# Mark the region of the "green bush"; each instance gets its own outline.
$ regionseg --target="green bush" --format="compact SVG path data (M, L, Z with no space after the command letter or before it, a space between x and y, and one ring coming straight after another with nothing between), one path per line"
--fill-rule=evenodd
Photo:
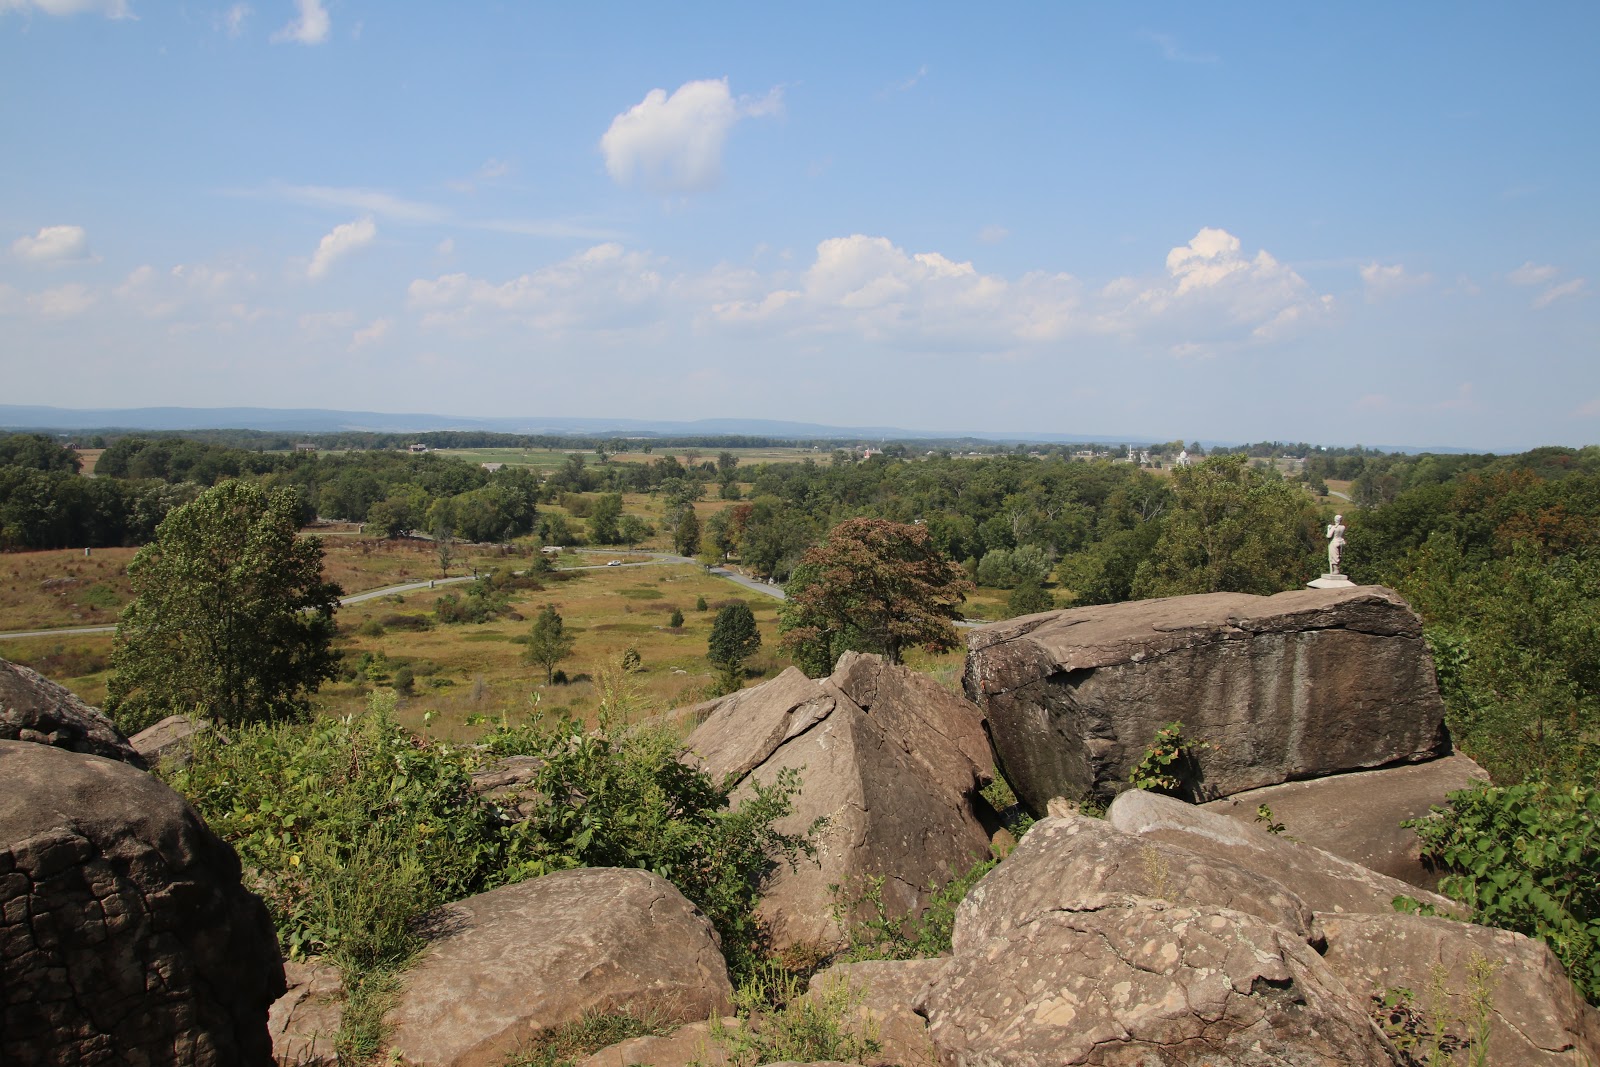
M951 953L955 912L970 891L1000 861L990 858L978 862L930 896L921 916L892 917L887 913L882 893L887 878L880 876L867 878L861 889L852 895L840 886L833 886L835 919L848 930L849 943L844 958L850 961L882 959L903 960L937 957Z
M1130 770L1128 781L1136 788L1188 799L1198 772L1197 753L1209 747L1209 742L1184 738L1182 722L1170 722L1157 731L1151 746Z
M416 920L436 905L533 876L581 866L639 867L673 881L716 925L731 967L740 974L753 968L765 945L754 907L761 881L777 862L793 862L810 847L803 836L779 833L772 824L789 813L798 782L792 773L731 807L728 790L676 759L682 749L674 734L659 728L591 728L571 719L503 724L488 735L482 752L414 736L393 721L394 694L376 693L368 715L306 724L266 724L201 735L189 766L171 771L171 781L239 854L251 886L268 904L285 951L292 956L329 955L349 973L393 968L415 947ZM545 762L528 791L547 799L528 821L509 823L501 810L470 792L470 772L484 760L512 754L540 756ZM622 711L625 696L611 695L608 707Z
M1432 817L1408 822L1422 840L1425 855L1451 871L1440 883L1440 891L1470 906L1476 922L1524 933L1547 942L1582 994L1592 1003L1600 1002L1600 849L1600 790L1579 786L1557 788L1540 782L1507 787L1482 786L1449 794L1449 809L1437 809Z

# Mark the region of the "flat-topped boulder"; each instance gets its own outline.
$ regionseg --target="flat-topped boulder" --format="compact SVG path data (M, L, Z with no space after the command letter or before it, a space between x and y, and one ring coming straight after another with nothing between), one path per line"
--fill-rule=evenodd
M801 788L792 814L776 824L786 833L804 833L821 818L816 859L774 871L759 906L777 946L840 941L843 935L833 913L834 884L855 895L865 889L869 878L884 877L883 902L894 917L921 912L929 895L987 856L994 816L979 792L993 777L980 715L974 705L925 676L872 656L847 653L828 679L812 680L793 667L772 680L690 710L703 724L688 738L686 759L718 780L737 782L736 801L759 784L772 785L786 769L797 774Z
M42 676L32 669L0 659L0 739L39 743L125 762L142 769L146 766L144 759L101 711L87 704L64 687Z
M1197 752L1186 783L1198 799L1212 799L1285 781L1436 758L1450 751L1442 704L1420 620L1399 595L1382 586L1298 590L1270 596L1216 593L1072 609L983 626L970 632L964 686L988 723L999 763L1020 800L1037 815L1053 796L1109 798L1118 793L1165 723L1182 721L1186 737L1209 743Z

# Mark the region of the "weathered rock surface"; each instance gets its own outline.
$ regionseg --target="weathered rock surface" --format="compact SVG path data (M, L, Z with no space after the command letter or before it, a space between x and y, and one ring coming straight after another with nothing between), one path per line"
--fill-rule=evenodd
M1513 932L1439 918L1399 914L1323 916L1328 939L1326 962L1354 996L1372 998L1401 987L1413 991L1415 1008L1433 1016L1432 1023L1450 1021L1447 1032L1464 1039L1477 1015L1472 1002L1476 980L1489 1016L1488 1063L1536 1067L1574 1067L1600 1063L1600 1013L1582 1001L1551 951L1542 943ZM1442 982L1444 1003L1431 1003L1429 989Z
M82 701L67 689L28 668L0 659L0 740L34 742L120 761L144 769L145 761L103 713Z
M1293 888L1294 893L1316 912L1392 913L1394 897L1408 896L1454 915L1461 907L1447 898L1368 869L1308 844L1292 841L1222 815L1165 796L1136 790L1120 794L1107 813L1107 821L1116 829L1147 840L1180 846L1212 861L1245 869Z
M653 1067L687 1067L693 1063L704 1067L724 1067L728 1062L727 1046L715 1036L710 1022L701 1021L686 1024L665 1035L633 1038L608 1047L580 1061L576 1067L632 1067L637 1064ZM726 1031L736 1030L740 1023L738 1019L730 1016L720 1021Z
M1259 805L1266 805L1283 828L1284 835L1320 848L1375 871L1430 890L1436 888L1441 874L1423 861L1416 831L1400 826L1403 821L1426 817L1434 805L1444 806L1447 794L1488 780L1488 775L1470 758L1459 754L1428 762L1264 787L1201 805L1205 809L1254 825Z
M417 1067L496 1067L540 1030L577 1020L588 1011L654 1012L666 1020L693 1021L730 1013L732 991L713 927L673 885L642 870L591 868L562 872L488 892L441 908L433 925L440 931L407 975L399 1003L390 1016L392 1050Z
M755 782L771 785L786 768L798 773L803 784L792 814L777 825L787 833L804 832L821 816L828 821L819 834L817 861L775 871L760 905L778 947L841 939L829 886L837 884L859 893L870 876L887 876L882 895L888 912L897 916L920 911L928 895L987 855L994 814L978 793L993 777L977 708L926 677L868 655L846 654L831 677L814 682L793 667L772 680L692 710L704 723L688 738L689 760L720 781L730 776L746 794Z
M210 722L179 714L166 717L130 738L129 743L149 764L154 765L165 759L171 759L186 763L192 751L194 737L210 729Z
M1028 1065L1092 1064L1140 1067L1150 1064L1285 1065L1315 1064L1392 1065L1389 1043L1313 950L1297 937L1250 914L1214 907L1187 907L1129 897L1084 911L1050 910L1012 917L1007 933L958 952L948 972L925 993L919 1005L943 1064Z
M1211 743L1198 757L1197 794L1206 800L1288 780L1446 755L1449 744L1431 658L1422 640L1420 620L1396 593L1380 586L1344 589L1291 591L1270 597L1219 593L1074 609L979 627L970 633L964 687L989 722L999 763L1022 802L1037 816L1052 796L1108 798L1121 789L1161 726L1182 720L1186 736Z
M927 1023L913 1008L929 985L944 974L952 962L947 958L900 961L867 961L837 964L811 977L807 996L815 999L843 995L855 1006L852 1014L860 1034L873 1036L881 1045L879 1053L865 1059L865 1067L934 1067L938 1058L927 1032Z
M272 1004L268 1018L274 1061L280 1067L329 1067L336 1062L335 1040L342 1018L342 980L337 968L325 963L284 962L287 991Z
M532 785L545 763L544 759L533 756L521 755L501 758L472 774L469 789L493 804L503 822L514 823L528 819L541 807L546 799Z
M1104 820L1066 813L1041 819L1029 830L1010 857L980 881L960 906L953 944L958 955L981 951L981 946L1050 911L1098 911L1134 898L1195 907L1219 907L1251 914L1309 943L1321 944L1312 910L1282 883L1228 862L1211 859L1182 846L1120 832Z
M232 849L208 830L187 801L153 777L122 762L38 744L0 741L0 921L0 989L6 991L0 1021L0 1061L11 1067L50 1064L268 1065L273 1061L267 1010L285 987L274 931L262 902L240 886L240 864Z

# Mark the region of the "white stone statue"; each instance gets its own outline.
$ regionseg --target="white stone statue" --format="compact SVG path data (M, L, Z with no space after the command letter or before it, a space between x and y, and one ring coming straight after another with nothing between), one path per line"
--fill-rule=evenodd
M1340 573L1341 551L1346 542L1344 536L1346 528L1342 521L1342 515L1336 515L1332 524L1328 525L1325 536L1329 539L1328 554L1330 573L1336 575Z

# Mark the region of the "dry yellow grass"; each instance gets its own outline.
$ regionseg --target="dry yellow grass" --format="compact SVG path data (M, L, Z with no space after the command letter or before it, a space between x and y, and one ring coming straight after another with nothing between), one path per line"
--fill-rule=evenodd
M79 549L5 553L0 556L0 632L21 630L114 624L122 607L132 598L126 568L136 549L95 549L88 557Z

